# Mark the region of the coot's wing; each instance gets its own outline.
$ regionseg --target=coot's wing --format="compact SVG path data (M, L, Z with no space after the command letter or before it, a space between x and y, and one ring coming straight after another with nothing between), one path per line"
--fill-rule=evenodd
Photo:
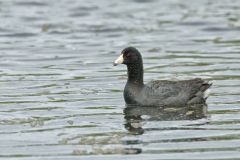
M180 106L188 104L204 103L205 101L204 93L211 85L212 84L207 81L205 81L201 79L197 78L197 79L188 80L180 81L153 81L149 82L146 86L146 89L144 90L145 98L148 102L146 103L152 103L152 105L157 105L162 104L160 105L175 106Z
M172 97L178 95L181 91L181 87L179 87L178 83L174 81L162 81L158 80L156 81L152 81L146 84L146 89L145 94L149 96L149 98L155 98L164 99L170 97Z

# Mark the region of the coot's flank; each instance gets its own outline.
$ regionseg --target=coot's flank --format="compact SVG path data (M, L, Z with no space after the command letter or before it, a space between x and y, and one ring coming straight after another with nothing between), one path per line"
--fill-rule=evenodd
M122 51L120 56L116 60L114 63L115 66L119 64L123 64L127 65L128 79L124 89L124 98L127 105L137 105L144 106L179 107L188 105L201 104L205 104L206 100L208 96L209 90L212 84L209 81L198 78L189 80L174 81L170 81L162 80L152 81L144 85L143 76L143 64L142 57L140 53L136 48L132 47L127 47Z

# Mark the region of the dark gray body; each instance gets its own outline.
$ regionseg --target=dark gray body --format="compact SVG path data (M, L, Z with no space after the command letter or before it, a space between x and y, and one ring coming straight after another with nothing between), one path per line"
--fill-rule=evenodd
M207 98L205 94L207 89L212 85L208 82L198 78L196 79L180 81L152 81L149 83L145 85L140 86L130 82L127 83L124 90L124 98L126 103L132 105L150 106L171 107L178 107L185 106L191 104L204 104Z

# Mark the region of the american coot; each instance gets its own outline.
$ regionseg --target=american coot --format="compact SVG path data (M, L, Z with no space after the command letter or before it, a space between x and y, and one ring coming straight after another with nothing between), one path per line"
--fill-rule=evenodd
M197 78L189 80L174 81L160 80L152 81L144 85L143 76L143 64L142 57L140 53L136 48L132 47L127 47L122 51L120 56L116 60L114 63L114 67L119 64L123 64L127 65L128 79L124 89L124 98L127 105L151 106L168 107L179 107L188 105L201 104L205 104L207 97L208 97L209 89L212 84L211 82Z

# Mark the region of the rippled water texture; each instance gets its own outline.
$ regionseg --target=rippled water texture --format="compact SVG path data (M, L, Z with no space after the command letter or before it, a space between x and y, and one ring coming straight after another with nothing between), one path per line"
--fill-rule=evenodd
M60 0L56 1L44 0L5 0L0 2L0 152L0 159L49 159L60 160L80 159L137 159L236 159L240 157L240 39L240 0L220 0L216 1L206 0L197 1L187 0L123 0L119 1L101 0ZM125 66L112 67L112 63L123 48L130 45L138 48L143 53L145 68L145 82L154 79L188 79L198 77L213 80L214 84L207 106L196 106L181 109L171 108L167 109L153 108L125 108L122 92L126 81L126 70Z

